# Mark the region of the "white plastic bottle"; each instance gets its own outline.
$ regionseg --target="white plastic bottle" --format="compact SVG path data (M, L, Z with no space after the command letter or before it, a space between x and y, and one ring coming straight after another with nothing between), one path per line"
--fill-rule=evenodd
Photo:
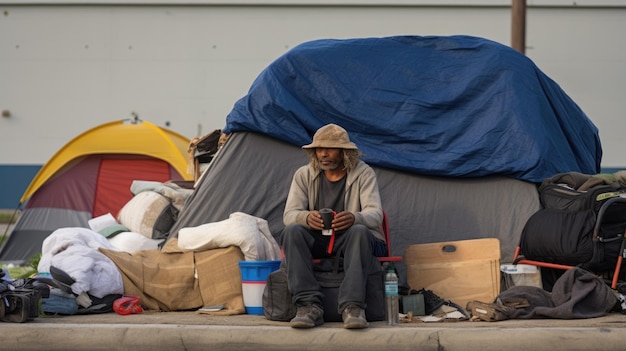
M392 262L390 262L386 273L384 282L385 284L385 294L386 304L387 324L390 325L394 325L399 323L399 313L398 290L398 277L395 272L395 268Z

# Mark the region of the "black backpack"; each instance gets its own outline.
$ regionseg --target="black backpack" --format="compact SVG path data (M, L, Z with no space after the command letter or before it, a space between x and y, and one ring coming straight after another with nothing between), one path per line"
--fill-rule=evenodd
M284 262L283 260L278 270L271 272L268 276L262 299L262 304L265 317L269 320L278 321L289 321L296 316L296 308L292 301L292 296L288 288L287 274Z

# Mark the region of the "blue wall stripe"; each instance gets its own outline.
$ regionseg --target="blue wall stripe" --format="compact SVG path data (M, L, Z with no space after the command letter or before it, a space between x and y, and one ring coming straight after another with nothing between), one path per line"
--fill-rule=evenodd
M43 165L0 165L0 209L14 209L19 205L19 201L28 186L33 178L42 166Z

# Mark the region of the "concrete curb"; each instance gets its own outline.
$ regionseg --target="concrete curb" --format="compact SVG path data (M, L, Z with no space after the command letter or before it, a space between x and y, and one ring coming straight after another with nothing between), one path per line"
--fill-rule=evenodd
M293 329L287 326L252 326L153 324L48 324L32 323L18 324L2 323L2 350L131 350L135 351L152 350L192 351L199 350L300 350L358 350L363 351L378 350L430 350L499 351L511 348L522 350L566 350L570 351L585 350L625 350L626 328L509 328L489 327L456 329L447 327L397 328L372 328L361 330L347 330L340 328L318 328L307 330Z

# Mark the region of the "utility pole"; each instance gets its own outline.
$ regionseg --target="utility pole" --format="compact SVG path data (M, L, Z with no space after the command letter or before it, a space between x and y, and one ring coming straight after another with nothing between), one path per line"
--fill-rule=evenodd
M526 23L526 0L512 0L512 28L511 32L512 36L511 41L511 47L516 50L525 55L525 49L526 45L525 41Z

